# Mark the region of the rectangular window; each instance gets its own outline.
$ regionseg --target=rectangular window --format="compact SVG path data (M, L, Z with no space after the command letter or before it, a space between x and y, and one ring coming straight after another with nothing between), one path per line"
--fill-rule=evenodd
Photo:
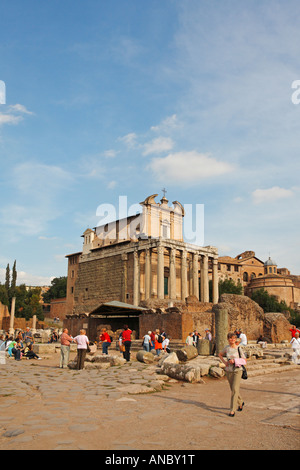
M164 295L166 295L167 297L168 293L168 277L164 277Z

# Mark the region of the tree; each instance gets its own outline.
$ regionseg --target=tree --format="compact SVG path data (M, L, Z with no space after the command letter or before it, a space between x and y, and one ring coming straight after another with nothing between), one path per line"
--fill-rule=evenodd
M252 300L259 304L264 311L265 312L278 312L291 311L291 310L284 301L278 302L275 296L271 295L264 288L260 288L262 289L255 290L251 295Z
M235 282L231 279L226 279L224 280L220 280L219 283L219 295L223 294L224 293L240 295L244 294L243 293L243 289L241 284L239 281L236 285Z
M67 283L67 277L63 276L65 277L54 278L51 282L51 286L49 290L43 294L43 298L45 303L50 303L51 299L59 298L63 298L66 297Z
M16 285L17 276L16 263L16 259L14 262L12 273L11 288L13 292L14 292Z
M16 286L15 292L16 302L16 317L25 318L27 321L35 315L37 315L38 320L43 320L44 318L42 306L40 303L40 298L41 288L37 287L32 289L27 289L25 284L21 284L20 286Z
M10 268L8 263L6 269L5 283L5 287L7 291L7 293L9 293L10 285Z
M4 305L8 306L9 308L9 298L7 290L5 285L2 285L0 282L0 302Z

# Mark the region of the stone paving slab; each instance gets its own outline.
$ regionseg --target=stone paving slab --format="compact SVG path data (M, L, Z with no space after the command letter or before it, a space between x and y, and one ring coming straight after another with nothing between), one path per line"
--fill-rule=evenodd
M203 384L194 384L172 381L156 374L156 367L134 362L104 370L78 370L58 369L59 355L55 354L41 361L9 361L1 367L0 398L0 449L69 450L146 450L175 449L294 449L299 447L299 402L300 368L278 374L250 378L242 384L241 392L246 403L244 411L236 414L234 419L228 417L230 394L226 379L205 379ZM150 393L137 394L127 387L148 387Z

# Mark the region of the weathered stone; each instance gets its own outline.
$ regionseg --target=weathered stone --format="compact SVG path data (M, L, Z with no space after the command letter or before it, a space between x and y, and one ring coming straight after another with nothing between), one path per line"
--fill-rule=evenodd
M212 354L212 348L213 346L212 342L206 339L200 339L197 344L197 348L199 356L200 355L204 355L208 356Z
M185 346L185 347L179 350L176 350L176 354L180 362L185 362L190 360L198 356L198 352L196 347L192 346Z
M140 362L147 363L145 364L150 364L154 362L154 355L150 352L148 352L144 350L139 350L136 355L136 359Z
M209 374L213 377L220 378L224 376L225 375L225 371L222 368L214 366L209 369Z
M55 352L56 346L54 343L46 344L34 343L33 346L33 350L37 355L52 354Z
M162 363L173 363L178 364L179 362L178 356L177 356L176 352L172 352L174 353L170 353L167 357L163 358Z
M200 383L204 381L201 378L201 370L199 366L192 366L188 364L178 364L164 363L162 367L162 371L167 375L172 378L185 381L192 383Z
M112 366L117 366L122 365L126 363L126 361L123 357L114 355L97 354L99 355L92 356L90 357L90 361L94 363L94 362L101 363L108 363Z
M141 394L150 393L155 391L155 388L146 386L144 385L136 384L132 384L127 386L122 387L118 387L117 390L121 392L135 395L136 394Z

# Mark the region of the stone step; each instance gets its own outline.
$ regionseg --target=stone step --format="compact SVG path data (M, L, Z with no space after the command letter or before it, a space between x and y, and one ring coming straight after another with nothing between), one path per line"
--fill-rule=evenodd
M251 369L249 370L247 366L248 378L275 373L281 373L279 372L289 371L289 370L298 368L299 370L299 365L298 365L291 363L288 365L282 365L278 367L268 367L270 366L259 368L261 369Z

